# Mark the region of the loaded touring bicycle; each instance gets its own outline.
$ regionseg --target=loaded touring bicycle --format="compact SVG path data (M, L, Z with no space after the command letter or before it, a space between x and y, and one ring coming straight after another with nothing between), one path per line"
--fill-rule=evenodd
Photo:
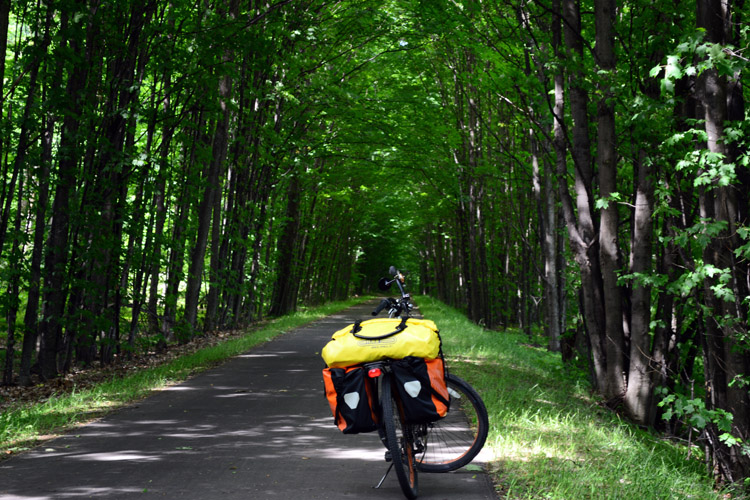
M382 278L379 283L380 290L388 290L395 282L400 292L400 299L384 298L372 314L376 316L385 309L389 317L356 322L336 332L321 353L328 367L323 370L324 390L337 426L345 435L377 431L386 450L385 459L390 465L377 487L381 485L390 471L394 468L402 490L408 499L418 498L418 472L449 472L465 466L475 458L485 443L488 429L487 411L479 395L466 381L448 372L443 356L441 339L436 325L431 321L409 317L413 306L404 285L404 275L392 266L390 270L391 279Z

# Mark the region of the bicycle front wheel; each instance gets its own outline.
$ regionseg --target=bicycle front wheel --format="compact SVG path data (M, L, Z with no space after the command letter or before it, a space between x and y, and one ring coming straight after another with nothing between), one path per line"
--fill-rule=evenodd
M397 398L393 393L389 377L382 386L382 412L387 444L400 486L405 496L410 499L416 499L418 494L418 480L416 459L415 455L413 427L404 423L403 412Z
M450 373L446 379L450 396L450 410L445 417L431 424L427 424L423 430L422 442L425 452L417 458L417 467L422 472L449 472L460 468L471 462L483 448L487 437L489 425L487 410L480 396L466 381Z

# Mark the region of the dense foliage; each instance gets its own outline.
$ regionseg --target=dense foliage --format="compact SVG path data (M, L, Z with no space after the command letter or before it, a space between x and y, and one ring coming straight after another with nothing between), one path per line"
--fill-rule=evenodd
M680 433L696 430L717 479L737 481L750 476L749 322L750 258L748 125L746 105L748 28L745 1L555 0L488 2L483 0L327 1L323 0L205 1L0 0L1 85L0 128L0 306L6 334L3 383L30 384L35 373L48 380L76 365L107 364L137 348L188 340L202 331L236 327L294 310L299 303L318 303L365 291L393 262L410 271L420 290L466 310L472 320L493 329L519 325L530 335L538 325L565 360L587 367L594 390L636 422Z

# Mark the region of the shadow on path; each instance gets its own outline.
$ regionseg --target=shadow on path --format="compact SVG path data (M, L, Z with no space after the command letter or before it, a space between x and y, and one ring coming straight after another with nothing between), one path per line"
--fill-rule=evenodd
M105 499L158 497L183 500L220 498L225 499L404 499L393 472L379 490L373 488L385 472L384 451L376 433L347 436L336 430L322 388L320 350L334 332L359 318L368 317L373 305L367 303L301 327L186 382L155 393L151 397L54 440L41 447L0 463L0 500L36 500L94 498ZM420 474L420 499L496 499L493 489L486 475L472 471L459 471L449 474Z

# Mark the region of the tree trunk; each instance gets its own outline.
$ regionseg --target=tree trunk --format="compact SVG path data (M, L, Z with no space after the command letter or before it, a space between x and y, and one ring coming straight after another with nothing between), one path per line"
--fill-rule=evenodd
M297 263L295 258L298 240L300 207L301 186L298 175L295 171L290 179L287 194L287 207L280 238L278 244L279 251L277 265L277 276L274 289L270 312L271 316L280 316L294 311L296 306L294 294L294 275Z
M160 324L158 310L160 274L162 267L162 257L164 245L164 232L167 216L166 191L166 181L168 174L170 148L174 131L174 125L168 119L162 129L158 171L153 196L153 204L155 208L153 238L153 247L150 258L150 277L149 294L147 310L150 331L154 333L160 331ZM162 103L162 109L166 116L170 116L171 82L169 74L164 74L164 97Z
M547 215L544 219L547 225L544 232L545 272L546 282L550 292L545 295L548 300L547 312L550 331L550 349L558 352L561 348L560 341L565 323L561 306L564 302L560 289L562 285L559 278L562 271L558 265L559 257L564 249L558 245L558 212L553 201L557 198L554 192L554 181L553 173L545 168L545 197L547 201L546 209ZM564 74L560 71L556 71L553 76L554 95L553 112L553 137L552 144L555 155L555 165L554 172L566 173L567 153L566 133L564 123L565 101ZM555 15L552 25L553 50L556 57L561 59L562 43L561 18ZM553 9L555 13L561 12L560 0L553 0ZM556 321L556 327L552 326L551 321ZM552 341L555 334L556 340Z
M595 5L596 29L596 55L602 81L599 85L601 97L597 105L598 115L597 156L600 196L605 201L601 213L599 237L599 247L603 288L605 320L605 332L607 375L607 384L603 394L608 400L617 401L624 396L626 388L626 370L621 289L618 284L617 272L620 267L618 252L618 226L619 220L617 203L611 198L617 191L617 163L615 131L614 98L611 79L615 68L613 21L615 14L614 0L596 0Z
M635 422L646 425L654 425L653 397L654 379L649 371L654 369L651 359L659 345L662 350L665 346L655 341L653 351L651 345L650 331L651 315L651 288L637 278L633 284L631 303L631 328L630 359L627 388L624 400L625 410ZM640 159L637 163L635 209L631 247L630 273L646 275L651 269L653 228L652 220L654 200L654 191L651 172L647 165L645 151L640 151ZM658 353L659 358L663 360L663 351ZM663 337L657 334L655 338L659 339Z
M5 78L5 72L7 45L11 0L0 0L0 52L3 56L0 60L0 96L4 96L1 104L0 102L0 122L3 122L5 98L5 90L4 86ZM3 136L0 133L0 156L1 158L4 151L4 146L2 140Z
M68 78L66 93L69 98L67 109L64 110L62 127L59 144L59 160L55 193L52 209L52 222L50 226L44 269L43 313L39 328L41 342L39 357L41 376L46 380L58 375L57 354L61 344L62 329L61 322L64 314L67 291L65 280L68 262L68 237L70 218L70 203L71 195L75 190L75 180L79 149L78 136L80 121L82 92L88 69L79 38L81 31L77 31L69 41L71 53L78 55ZM71 5L71 12L75 14L86 11L84 2L80 0ZM68 11L61 13L61 25L66 27Z
M19 182L16 209L10 255L7 263L10 270L10 275L7 289L6 312L7 328L5 366L2 379L2 384L7 386L13 384L13 374L15 355L16 320L20 304L19 295L20 278L23 258L20 241L21 233L22 207L25 201L24 184L24 177L22 176Z
M185 321L193 331L196 327L198 304L204 268L204 260L208 242L208 236L212 220L212 215L221 193L221 175L226 157L229 138L229 120L231 111L229 103L232 93L232 78L228 73L219 77L218 88L218 101L221 109L214 133L211 160L206 177L206 184L198 213L198 232L191 256L185 302ZM239 0L232 0L226 16L231 19L236 19ZM225 64L232 60L232 53L228 50L222 58Z
M588 95L578 82L584 79L580 69L572 65L568 79L570 92L570 107L573 120L572 141L572 154L574 166L574 176L575 208L567 183L567 170L558 170L557 174L564 217L570 240L570 246L581 273L582 310L586 332L589 338L595 388L602 393L608 392L607 385L608 377L605 336L605 314L603 306L603 289L599 257L599 245L594 222L592 194L593 184L588 119ZM582 61L583 52L579 6L577 0L563 0L562 11L564 37L570 61ZM562 116L558 116L559 126L564 127ZM564 168L566 163L558 161L558 169Z
M707 277L704 282L705 300L712 317L707 318L705 336L707 381L710 385L711 407L727 410L734 416L732 433L746 441L750 436L750 396L745 388L734 382L735 377L744 376L750 371L749 357L742 340L749 333L746 321L748 314L747 305L742 303L746 296L738 296L740 290L747 291L746 276L741 274L743 267L736 265L734 252L739 246L736 229L748 222L747 215L738 212L737 193L746 193L749 186L727 186L715 179L713 189L703 188L700 195L701 215L706 220L726 223L726 228L710 241L703 253L704 263L726 271L730 279L724 284L731 296L721 296L716 292L722 288L716 275ZM714 68L708 68L699 79L700 95L705 113L705 126L708 150L720 156L721 162L734 163L727 145L725 123L729 118L729 99L731 94L727 77ZM732 43L733 34L732 4L726 0L698 0L698 27L706 28L708 42L720 44ZM719 431L710 426L714 456L724 478L733 481L750 476L750 458L736 446L730 448L716 439Z
M31 385L31 367L38 336L38 314L41 291L40 281L42 274L41 266L43 257L46 215L49 202L49 180L51 168L53 161L53 141L56 119L53 113L47 110L41 137L41 159L37 174L38 191L36 195L33 247L30 266L29 283L24 321L24 328L23 345L19 378L19 383L24 386ZM50 42L50 36L49 29L54 12L54 6L48 6L45 24L45 34L43 46L47 47ZM63 62L60 58L57 62L50 88L58 88L62 79ZM46 102L44 92L41 99Z

